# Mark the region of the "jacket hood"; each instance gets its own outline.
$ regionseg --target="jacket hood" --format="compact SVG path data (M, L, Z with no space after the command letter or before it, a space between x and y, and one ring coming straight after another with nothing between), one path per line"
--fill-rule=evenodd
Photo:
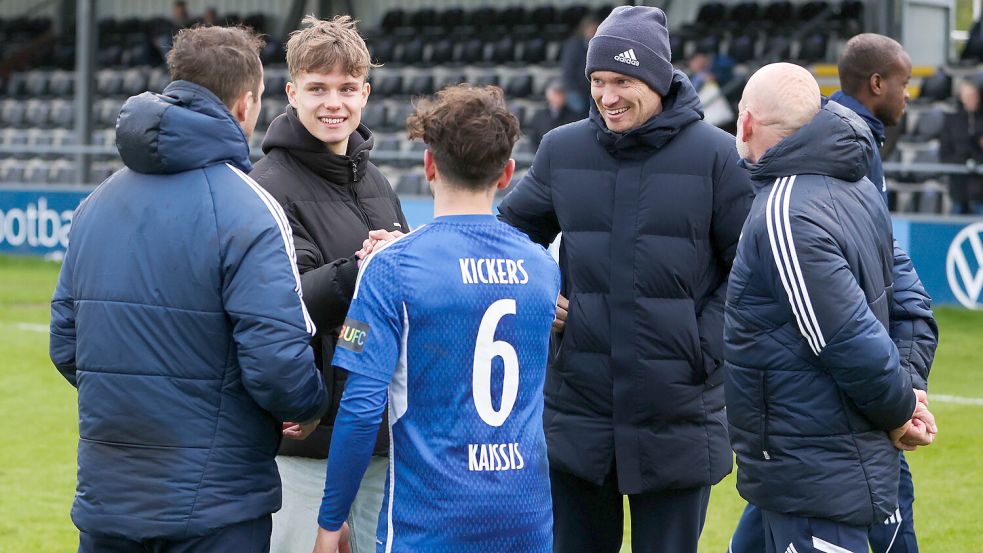
M241 126L215 94L202 86L186 81L178 80L169 84L162 93L146 92L128 99L120 111L116 131L116 146L126 166L135 171L147 174L171 174L223 163L230 163L246 173L251 170L248 141Z
M862 103L853 97L846 94L841 90L832 94L829 99L852 110L858 115L867 123L873 134L874 138L878 144L882 144L886 138L884 123L873 115Z
M338 155L328 150L325 144L312 135L298 118L295 107L287 105L284 113L276 117L269 127L262 142L263 153L268 153L277 147L288 151L310 169L329 182L336 183L349 183L361 180L367 170L370 152L374 145L374 137L371 131L361 122L349 138L346 155Z
M873 137L866 123L851 110L830 100L810 122L766 151L757 163L752 164L742 159L739 163L747 169L753 180L766 184L779 177L800 174L824 175L849 182L857 182L866 175L870 157L874 147Z
M703 118L702 105L697 94L688 77L679 70L675 69L668 93L662 98L663 110L641 126L624 133L617 133L608 129L595 102L591 101L589 118L596 128L596 139L615 157L630 157L634 154L643 155L648 151L661 148L685 127Z

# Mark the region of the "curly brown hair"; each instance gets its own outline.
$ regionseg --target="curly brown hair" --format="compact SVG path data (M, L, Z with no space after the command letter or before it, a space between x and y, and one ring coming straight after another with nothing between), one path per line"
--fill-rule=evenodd
M347 74L355 77L366 78L370 69L379 66L371 62L370 54L364 41L357 29L357 21L347 15L339 15L329 20L323 20L311 15L306 15L301 22L302 27L290 33L290 37L286 45L286 59L291 79L296 80L301 73L321 72L328 73L338 66Z
M433 96L417 101L414 113L406 120L409 139L422 139L428 147L442 175L454 185L474 189L484 189L499 178L510 158L513 147L519 136L519 124L517 118L507 110L502 89L495 86L475 87L466 83L444 88Z
M203 86L215 94L226 106L231 107L240 96L247 91L252 91L258 97L263 74L259 53L265 42L253 29L240 26L234 27L188 27L179 31L167 56L167 63L172 80L184 80Z

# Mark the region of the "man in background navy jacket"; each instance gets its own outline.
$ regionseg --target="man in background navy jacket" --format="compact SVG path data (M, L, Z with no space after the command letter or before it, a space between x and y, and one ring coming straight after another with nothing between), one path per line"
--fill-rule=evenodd
M126 166L103 183L76 209L70 243L51 305L50 356L58 369L78 391L79 416L78 483L71 517L81 531L79 552L250 553L268 551L272 512L280 508L281 488L274 457L280 441L281 423L296 420L298 436L311 432L329 404L308 343L315 329L304 308L289 225L277 202L246 175L250 168L248 140L260 110L264 74L258 54L263 40L244 28L211 27L181 30L167 58L173 80L160 95L148 92L127 100L117 123L117 147Z
M868 551L867 527L892 515L896 511L899 468L897 450L932 443L935 422L912 388L912 377L888 331L893 299L894 248L888 211L878 192L864 176L874 143L867 126L855 113L832 101L820 110L819 86L806 69L790 64L772 64L750 78L740 105L737 146L756 187L756 196L738 248L728 292L725 325L727 415L739 469L738 488L742 496L761 509L767 553L791 551Z
M732 136L703 121L700 100L686 76L672 68L665 14L652 7L619 7L602 23L589 46L586 70L594 102L588 119L557 128L545 136L531 170L499 207L502 218L545 246L563 231L559 258L564 281L557 314L556 354L546 378L544 419L553 490L555 547L557 552L618 552L622 543L624 494L631 504L632 551L696 552L711 487L731 471L722 392L722 310L731 263L752 193L747 176L740 168Z

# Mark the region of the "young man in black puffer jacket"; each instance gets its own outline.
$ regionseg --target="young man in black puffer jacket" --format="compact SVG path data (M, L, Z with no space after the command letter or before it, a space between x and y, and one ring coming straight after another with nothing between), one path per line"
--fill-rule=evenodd
M328 21L310 17L303 19L304 28L293 33L287 44L287 59L291 80L287 85L288 107L271 124L261 145L266 156L256 164L251 176L281 203L292 229L305 304L319 330L313 341L316 360L332 397L332 407L306 442L284 441L277 458L284 484L284 509L274 516L272 552L311 551L316 530L315 517L320 502L331 433L347 374L330 365L340 326L343 322L354 290L358 269L354 254L368 237L391 237L390 233L409 231L398 198L378 168L368 161L374 141L372 133L359 121L371 89L366 80L371 63L368 51L350 16L340 16ZM353 534L353 551L374 551L377 516L381 505L387 465L388 437L387 424L382 425L375 449L375 456L365 475L349 521Z

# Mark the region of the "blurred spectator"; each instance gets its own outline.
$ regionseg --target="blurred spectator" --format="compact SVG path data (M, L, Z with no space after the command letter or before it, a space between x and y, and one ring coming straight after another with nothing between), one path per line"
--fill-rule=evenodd
M201 19L201 25L208 26L223 25L225 22L220 21L216 10L214 7L208 7L204 12Z
M694 87L697 91L704 113L704 120L718 127L726 127L735 121L734 112L726 97L722 94L715 75L712 70L713 58L711 54L697 51L687 62L687 73Z
M940 160L944 163L966 164L972 166L983 163L983 110L981 110L981 97L980 82L967 77L959 86L959 104L957 112L946 115L945 123L940 139ZM976 174L970 175L950 175L950 197L952 201L952 213L957 214L983 214L983 176Z
M162 59L165 59L172 46L174 37L180 29L190 27L194 22L188 13L186 1L182 0L177 0L173 3L170 20L162 28L158 30L157 35L154 41L154 45L158 51Z
M591 101L590 96L590 84L585 73L587 50L588 43L597 31L599 23L594 16L588 15L581 21L575 34L566 40L563 46L560 59L562 74L563 85L568 94L566 99L568 107L582 116L586 116Z
M561 81L551 81L546 90L546 95L547 108L536 113L529 125L528 136L537 149L546 133L555 128L581 119L582 115L578 112L571 109L567 103L567 95Z

